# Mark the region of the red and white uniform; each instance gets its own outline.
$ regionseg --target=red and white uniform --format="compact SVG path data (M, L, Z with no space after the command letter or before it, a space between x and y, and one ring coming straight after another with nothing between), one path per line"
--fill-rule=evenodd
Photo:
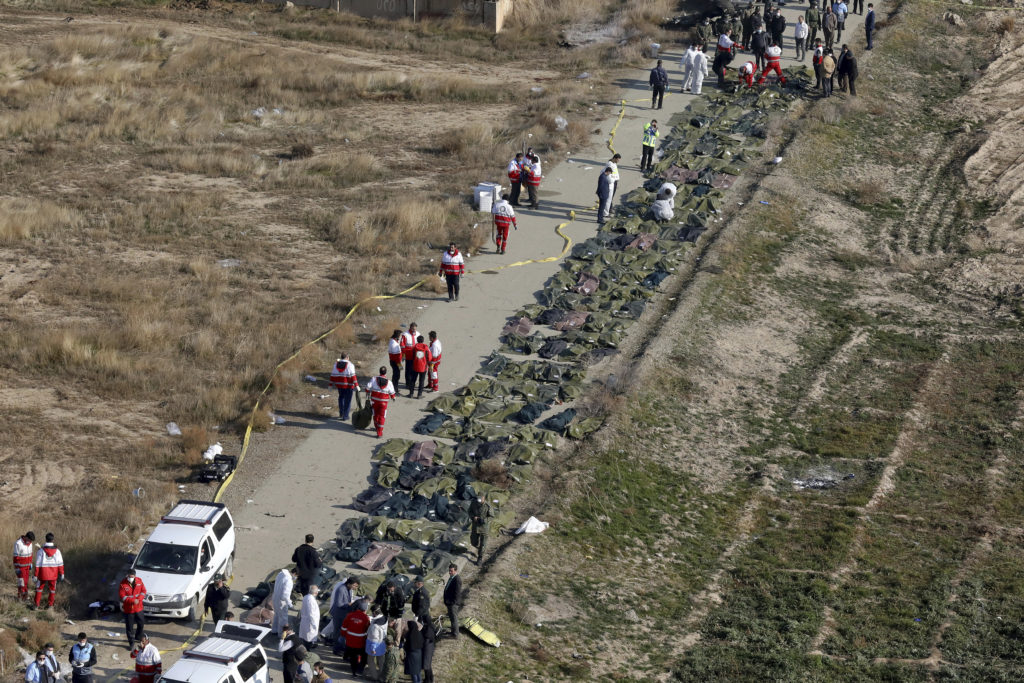
M398 364L403 358L403 348L401 342L392 338L388 342L388 350L389 362Z
M13 563L17 581L19 597L23 598L27 596L28 589L32 566L33 557L33 542L30 540L26 541L25 537L20 537L14 542L13 551Z
M535 162L531 162L528 166L524 166L525 182L528 186L539 187L541 183L542 173L541 164L539 160Z
M154 683L156 677L162 673L162 663L160 652L151 641L145 647L141 649L134 655L136 660L135 667L136 676L138 683Z
M120 582L119 589L119 598L121 602L122 612L126 614L135 614L143 611L143 602L147 594L145 586L141 578L136 577L133 583L128 581L127 577Z
M377 376L369 381L366 388L369 395L373 413L373 421L376 428L378 437L383 435L383 427L386 417L386 412L389 401L396 396L396 392L393 383L384 376Z
M358 385L358 381L354 366L349 360L339 360L332 371L330 381L333 386L340 391L355 389Z
M722 52L731 53L733 47L735 43L729 36L725 34L721 34L718 40L717 47L717 51Z
M522 167L520 162L515 159L512 159L507 168L507 173L509 180L513 183L518 183L521 179Z
M35 566L35 574L37 581L34 601L36 606L39 606L44 587L49 588L48 607L54 604L57 580L64 577L64 567L61 553L53 543L47 543L36 553Z
M765 52L765 64L758 80L758 84L762 84L766 79L769 72L774 71L778 76L780 83L785 84L786 80L782 73L780 62L782 52L780 47L774 45L768 47Z
M431 360L429 346L425 343L417 343L413 349L413 371L417 373L425 373Z
M442 255L440 272L446 276L460 276L465 274L465 267L464 260L460 252L457 248L454 253L450 253L449 250L445 250Z
M400 337L400 348L403 356L406 361L412 360L412 350L417 342L418 333L411 331L404 331Z
M741 82L745 82L750 87L752 87L754 82L754 77L757 70L756 63L749 61L739 67L738 73Z
M517 230L517 224L514 210L510 203L503 199L499 199L492 208L492 216L496 230L495 241L497 247L503 254L507 247L508 236L510 228L515 227Z
M429 380L431 391L439 391L438 369L441 361L442 351L442 343L436 338L429 346L431 360L429 364Z

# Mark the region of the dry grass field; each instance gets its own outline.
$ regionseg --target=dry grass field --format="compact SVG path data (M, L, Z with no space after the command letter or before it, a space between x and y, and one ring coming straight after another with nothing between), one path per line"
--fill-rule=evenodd
M611 70L635 59L673 3L662 1L633 4L523 1L508 31L496 37L459 21L383 22L324 12L240 3L88 3L77 0L0 3L0 406L0 460L2 464L0 538L11 539L30 524L38 533L52 529L69 549L67 561L88 567L70 591L85 590L171 499L210 438L231 442L252 399L281 359L340 320L351 304L368 295L401 289L436 268L430 261L450 238L474 248L483 238L468 204L468 188L479 180L503 178L503 163L527 139L551 160L588 140ZM379 332L393 327L398 308L378 312L372 308L288 367L272 390L281 404L309 370L322 370L342 347L359 359L376 355ZM616 40L572 50L557 47L560 26L595 19L616 24ZM168 438L164 424L180 423L185 438ZM570 119L567 130L556 130L555 115ZM130 493L140 485L147 490L143 501ZM585 69L595 77L585 81L574 76Z

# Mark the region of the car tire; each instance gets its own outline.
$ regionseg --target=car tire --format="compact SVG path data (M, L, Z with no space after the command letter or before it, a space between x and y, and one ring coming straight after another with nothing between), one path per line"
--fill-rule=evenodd
M199 615L198 610L198 606L199 598L198 594L192 598L186 618L189 623L196 621Z

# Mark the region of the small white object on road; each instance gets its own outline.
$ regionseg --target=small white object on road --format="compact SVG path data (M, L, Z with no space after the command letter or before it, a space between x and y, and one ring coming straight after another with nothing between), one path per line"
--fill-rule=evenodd
M306 374L304 378L304 381L311 383L316 383L318 379L314 376Z
M180 427L174 422L170 422L166 424L166 430L170 436L181 436L182 434Z

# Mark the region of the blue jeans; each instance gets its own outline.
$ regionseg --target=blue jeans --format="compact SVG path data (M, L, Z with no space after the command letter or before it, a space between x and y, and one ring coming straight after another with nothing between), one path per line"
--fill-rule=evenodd
M342 420L348 420L350 416L350 411L354 389L339 389L338 399L340 416Z

